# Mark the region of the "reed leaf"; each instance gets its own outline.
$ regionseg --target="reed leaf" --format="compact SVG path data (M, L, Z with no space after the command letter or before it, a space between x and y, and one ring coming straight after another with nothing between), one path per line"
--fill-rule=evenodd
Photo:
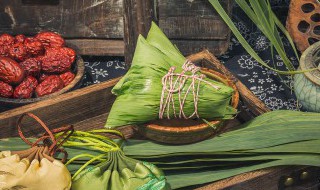
M297 51L289 34L281 23L275 15L271 9L270 3L263 0L252 0L246 1L240 0L236 0L236 2L245 13L269 40L271 44L276 50L282 59L288 70L289 71L285 71L279 70L270 66L262 60L241 34L236 27L232 21L219 2L219 0L208 0L219 14L228 26L247 52L262 65L280 74L290 75L305 72L312 70L300 71L294 71L295 69L287 55L279 33L277 27L281 28L280 29L288 39L298 59L299 59Z

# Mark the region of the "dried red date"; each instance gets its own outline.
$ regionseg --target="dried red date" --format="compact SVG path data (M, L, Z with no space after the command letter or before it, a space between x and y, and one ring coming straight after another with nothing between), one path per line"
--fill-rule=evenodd
M40 75L41 67L41 61L40 63L39 59L35 58L29 58L22 62L20 62L20 66L24 69L26 75L30 75L36 77L38 77Z
M75 78L75 74L73 74L73 73L69 71L69 72L64 73L58 76L62 79L62 80L64 84L64 86L66 86L71 83L74 79Z
M40 40L45 48L49 48L49 47L53 48L58 47L63 47L65 45L65 41L59 34L52 32L41 32L36 35L36 38Z
M13 45L9 48L9 53L10 57L18 61L22 61L29 57L27 51L26 47L21 43L17 43Z
M0 81L0 97L8 98L12 97L13 93L13 89L12 86L7 83L6 83L2 81Z
M26 38L26 36L22 34L18 34L20 35L16 35L15 38L15 43L24 43L24 42Z
M24 99L31 98L33 94L35 89L38 84L37 80L33 77L32 76L28 76L25 80L16 87L13 94L13 97L17 99Z
M51 73L60 73L70 70L72 64L75 58L75 51L69 48L51 48L46 50L46 54L45 55L42 59L42 69L44 72Z
M41 73L43 74L40 74L39 78L39 82L41 82L45 80L48 76L52 76L50 75L45 73Z
M39 39L30 37L31 38L27 38L24 42L24 44L26 48L28 53L34 56L42 55L44 52L44 47Z
M9 58L5 57L0 57L0 80L10 84L17 84L21 82L24 78L25 74L24 75L24 71L20 65L15 61Z
M9 50L10 46L14 44L15 40L16 39L12 36L8 34L2 34L0 37L0 56L8 56L9 54Z
M57 75L53 75L49 76L42 82L37 86L36 91L36 96L38 97L42 97L42 96L50 94L56 92L60 90L64 87L63 82L59 76Z
M73 49L65 47L63 47L63 49L62 47L60 51L62 51L60 52L68 56L70 60L71 64L72 63L75 61L76 57L76 53Z

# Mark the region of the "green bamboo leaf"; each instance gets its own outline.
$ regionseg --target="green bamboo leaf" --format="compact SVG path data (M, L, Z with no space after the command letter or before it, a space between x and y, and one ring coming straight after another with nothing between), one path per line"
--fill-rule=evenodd
M261 59L258 55L251 47L238 30L221 5L218 0L209 0L209 1L219 14L229 27L239 41L249 54L261 64L269 69L279 73L281 74L285 74L289 75L294 74L305 72L306 71L282 71L271 67Z

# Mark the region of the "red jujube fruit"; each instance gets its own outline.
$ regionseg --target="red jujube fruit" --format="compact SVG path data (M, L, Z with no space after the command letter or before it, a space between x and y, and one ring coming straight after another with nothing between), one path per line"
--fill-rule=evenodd
M12 97L13 93L13 87L7 83L6 83L2 81L0 81L0 97L8 98Z
M36 91L36 95L37 97L41 97L58 91L62 89L64 86L62 79L57 75L52 75L50 76L49 76L42 82L37 86Z
M59 34L52 32L41 32L36 35L36 38L40 40L45 48L50 48L63 47L65 45L65 41Z
M38 83L36 79L37 78L31 77L33 76L29 76L15 88L13 95L14 98L19 99L24 99L31 98Z
M25 75L24 71L20 65L15 61L9 58L5 57L0 57L0 80L1 80L12 85L17 84L18 84L23 80Z

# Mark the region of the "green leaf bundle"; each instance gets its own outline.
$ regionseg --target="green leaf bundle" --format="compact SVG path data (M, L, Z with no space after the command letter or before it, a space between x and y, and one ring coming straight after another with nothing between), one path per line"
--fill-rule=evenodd
M173 67L175 67L175 73L180 73L183 71L182 67L187 60L172 43L168 39L162 31L153 22L146 40L140 35L138 39L137 45L131 67L127 74L119 81L112 91L117 97L112 107L105 126L111 128L132 124L143 124L147 122L159 119L160 99L161 101L163 87L162 83L162 79L169 71ZM233 89L221 83L205 77L199 84L199 91L197 103L197 107L200 118L207 119L227 119L232 117L237 111L229 105L233 93ZM181 96L186 98L183 108L184 114L190 116L195 110L195 102L193 93L188 93L188 89L192 81L191 79L187 79L181 90ZM165 116L169 115L170 119L174 117L174 112L171 106L173 105L177 111L180 106L179 97L179 93L173 93L173 101L170 106L166 106L171 110L166 109ZM185 74L191 74L191 71ZM212 88L213 85L218 88ZM200 75L200 71L196 73Z

